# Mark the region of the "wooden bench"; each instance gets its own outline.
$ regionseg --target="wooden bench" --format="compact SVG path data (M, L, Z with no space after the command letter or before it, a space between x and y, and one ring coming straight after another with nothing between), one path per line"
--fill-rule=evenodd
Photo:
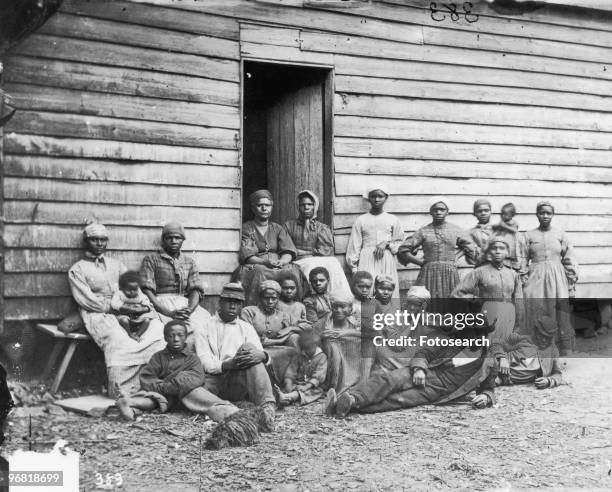
M66 334L60 331L56 325L40 323L36 325L37 329L55 339L54 345L42 375L42 379L46 380L50 377L52 369L57 361L59 356L67 341L69 341L69 344L59 368L50 390L52 394L56 393L61 383L79 342L93 340L88 334L74 332Z

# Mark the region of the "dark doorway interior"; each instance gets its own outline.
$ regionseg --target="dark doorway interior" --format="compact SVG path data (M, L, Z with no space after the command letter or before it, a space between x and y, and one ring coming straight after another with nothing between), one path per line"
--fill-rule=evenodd
M331 119L332 93L331 71L327 69L256 62L244 62L243 145L243 221L252 218L247 197L256 189L267 188L272 192L275 202L272 220L281 223L297 214L296 196L299 191L309 188L320 197L319 220L331 225L332 207L331 143L332 139Z

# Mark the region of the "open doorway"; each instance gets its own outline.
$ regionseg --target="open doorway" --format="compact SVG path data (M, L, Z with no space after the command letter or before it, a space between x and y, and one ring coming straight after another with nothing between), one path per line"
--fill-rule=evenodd
M310 189L320 197L319 220L331 226L332 212L332 104L333 90L331 69L244 61L243 78L243 221L252 218L248 201L249 194L258 189L267 188L273 193L275 203L271 220L281 223L297 215L296 195L300 190Z

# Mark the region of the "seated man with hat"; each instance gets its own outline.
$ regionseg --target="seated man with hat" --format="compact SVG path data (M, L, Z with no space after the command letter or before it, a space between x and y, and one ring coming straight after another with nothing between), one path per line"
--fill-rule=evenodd
M221 398L233 401L247 399L261 407L268 420L268 427L273 430L276 403L266 365L270 362L270 357L263 349L260 338L252 325L238 317L245 299L245 293L241 283L229 283L224 286L220 296L218 312L208 320L203 330L195 331L195 343L196 353L202 362L206 375L206 388Z
M145 257L141 265L142 290L148 297L164 323L174 319L185 321L189 334L187 340L188 347L193 347L193 331L204 329L204 325L210 318L208 311L199 305L204 296L204 291L200 278L199 269L194 259L182 253L181 248L186 237L183 225L176 223L167 223L162 230L161 241L162 249Z

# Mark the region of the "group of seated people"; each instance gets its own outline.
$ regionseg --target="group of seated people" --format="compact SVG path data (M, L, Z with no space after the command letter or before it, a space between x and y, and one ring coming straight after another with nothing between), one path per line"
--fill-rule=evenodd
M316 220L319 199L309 190L298 194L298 218L281 226L269 220L273 204L271 193L263 189L250 196L255 219L243 224L240 264L220 294L217 311L212 315L200 305L204 292L196 262L180 250L187 234L181 224L167 223L162 229L160 250L145 257L138 273L107 254L109 235L105 225L91 224L84 229L85 256L69 269L70 287L87 331L104 352L110 395L116 399L121 415L130 420L146 409L164 411L181 406L192 412L202 413L219 423L206 443L211 448L255 443L259 432L272 432L276 410L290 404L306 405L326 396L326 414L342 417L351 412L377 412L428 404L440 404L470 395L474 408L493 405L495 384L534 383L537 388L555 387L561 382L555 338L559 338L559 321L541 308L537 316L525 322L517 301L523 298L522 263L515 268L509 258L512 249L508 239L494 235L477 246L471 240L454 238L453 248L465 248L471 259L479 258L475 270L458 282L444 296L478 302L488 321L479 329L411 323L385 323L381 330L372 321L400 309L395 256L405 250L404 258L416 263L416 245L421 245L428 259L427 236L443 242L449 238L446 222L438 220L442 201L432 204L433 223L405 241L394 216L380 218L388 193L377 187L367 194L372 214L353 229L346 258L351 271L348 279L334 254L333 237L328 226ZM401 307L408 312L423 313L443 295L432 296L432 286L449 283L443 260L430 259L434 266L409 289ZM484 336L492 343L476 349L459 344L403 346L399 343L375 343L374 339L399 340L418 337L468 340ZM255 406L241 410L234 403L249 399ZM532 324L520 331L519 321Z

